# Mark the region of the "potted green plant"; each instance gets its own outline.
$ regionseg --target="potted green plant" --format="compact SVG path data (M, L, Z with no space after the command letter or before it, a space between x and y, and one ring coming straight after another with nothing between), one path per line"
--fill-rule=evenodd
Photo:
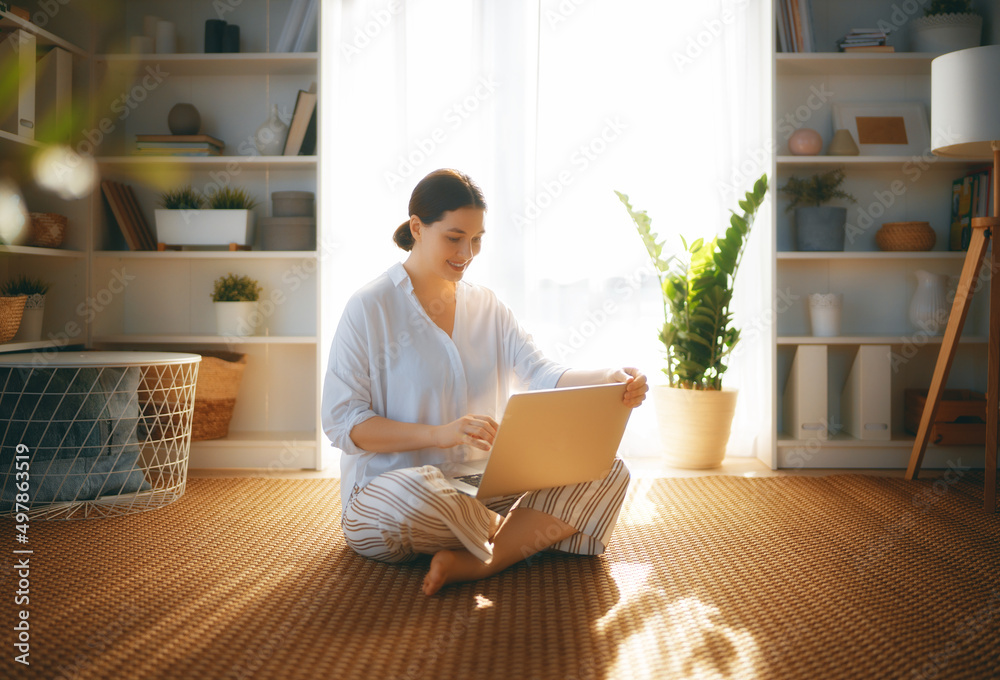
M45 296L49 288L49 284L39 279L29 277L25 275L20 275L7 280L0 288L0 296L8 297L27 296L19 327L11 342L38 342L41 338L44 313Z
M626 194L616 192L634 223L659 279L664 309L664 323L658 337L665 347L667 385L653 385L653 393L667 462L679 467L706 468L719 466L724 458L736 404L737 391L722 388L722 377L728 367L726 362L741 334L732 324L731 304L734 282L756 214L763 202L768 189L767 175L763 175L739 203L742 214L733 213L725 233L708 241L698 239L690 244L681 237L684 248L682 256L663 257L663 244L651 229L651 220L645 211L634 211Z
M254 239L254 223L252 210L256 205L256 200L243 188L223 187L205 196L189 185L161 193L160 207L155 210L157 241L170 245L213 246L235 244L239 246L251 246Z
M909 23L911 30L911 49L917 52L944 53L979 46L981 41L983 18L972 10L971 0L932 0L926 9L924 16L911 19Z
M260 321L258 310L259 297L262 290L257 281L246 275L237 275L230 273L215 280L213 291L211 295L216 312L218 334L230 336L251 336L255 334Z
M785 210L794 210L794 217L797 249L801 251L844 251L847 210L843 207L827 206L826 203L838 199L856 202L854 197L840 188L846 178L841 167L806 178L792 177L778 190L791 198Z

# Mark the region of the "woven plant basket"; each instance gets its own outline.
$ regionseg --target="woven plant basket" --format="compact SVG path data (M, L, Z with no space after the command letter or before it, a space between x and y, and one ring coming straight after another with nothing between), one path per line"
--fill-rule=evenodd
M25 305L28 298L27 294L19 296L10 296L0 297L0 343L5 343L10 341L16 334L20 326Z
M928 222L913 221L909 222L894 222L884 223L875 236L878 247L883 251L927 251L932 250L936 242L936 233L930 226Z
M198 372L192 430L192 441L198 441L221 438L227 435L242 377L247 361L246 355L241 353L214 352L200 352L202 359Z
M31 212L30 217L30 229L25 244L29 246L57 248L64 242L68 221L67 217L56 213L43 213Z

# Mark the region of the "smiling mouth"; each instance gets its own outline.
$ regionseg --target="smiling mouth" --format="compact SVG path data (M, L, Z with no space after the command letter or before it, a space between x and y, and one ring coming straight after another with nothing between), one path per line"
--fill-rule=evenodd
M457 264L451 261L447 261L450 267L457 271L463 271L471 261L471 259L461 264Z

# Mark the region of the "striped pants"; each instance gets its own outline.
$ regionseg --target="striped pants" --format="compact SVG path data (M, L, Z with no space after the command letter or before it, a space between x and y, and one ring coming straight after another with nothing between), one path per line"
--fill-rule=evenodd
M604 552L618 518L630 478L628 470L620 459L616 459L607 477L596 481L488 499L484 502L456 491L447 481L437 467L429 466L398 469L379 475L363 488L355 487L342 516L342 527L348 545L360 555L385 562L401 562L411 560L420 554L432 554L443 549L466 549L484 562L492 558L492 545L488 537L499 515L505 515L514 508L532 508L555 517L577 529L578 533L552 545L551 549L577 554L596 555Z

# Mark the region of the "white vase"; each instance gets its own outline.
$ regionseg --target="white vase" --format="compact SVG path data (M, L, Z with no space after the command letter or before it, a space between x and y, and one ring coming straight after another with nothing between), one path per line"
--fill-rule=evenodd
M255 131L254 142L259 153L264 156L278 156L283 155L284 148L289 127L280 118L277 103L272 108L271 116Z
M737 390L690 390L654 384L652 390L663 454L666 462L673 467L689 469L705 469L718 467L722 464L730 436L737 398Z
M41 294L28 295L20 325L17 332L10 342L36 342L41 340L44 314L44 308L45 296Z
M843 294L827 293L813 293L808 296L812 335L819 337L834 337L840 334L842 302Z
M214 302L216 312L217 324L217 334L225 336L245 337L255 335L259 318L257 301L243 301L239 302Z
M945 289L946 276L931 273L924 270L917 270L915 274L917 281L917 287L909 306L909 318L912 324L919 330L935 335L940 334L947 325L949 310L946 300Z

